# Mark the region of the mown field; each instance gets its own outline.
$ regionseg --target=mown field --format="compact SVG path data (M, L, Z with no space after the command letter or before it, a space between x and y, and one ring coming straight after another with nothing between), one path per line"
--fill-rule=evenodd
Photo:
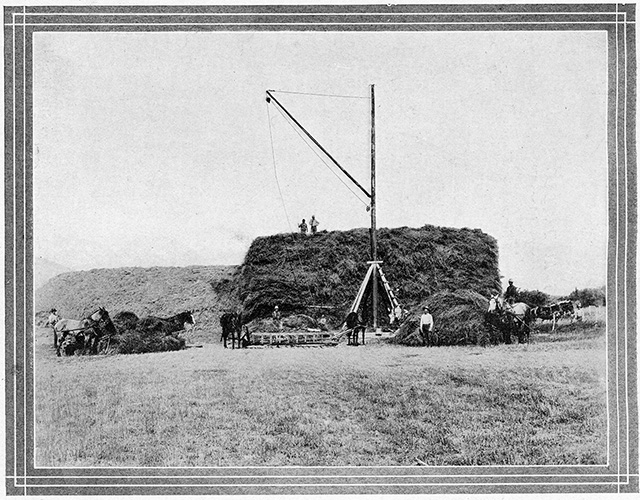
M374 343L356 347L223 350L214 331L197 333L198 338L207 340L203 347L174 352L132 355L57 358L52 348L50 332L42 327L36 333L36 465L43 466L198 466L298 465L302 466L351 465L468 465L597 464L606 462L605 365L604 326L592 323L560 325L556 332L536 334L531 345L516 345L420 348Z

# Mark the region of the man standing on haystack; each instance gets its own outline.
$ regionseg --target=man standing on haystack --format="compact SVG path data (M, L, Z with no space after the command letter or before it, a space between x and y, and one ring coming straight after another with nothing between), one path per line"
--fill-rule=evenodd
M509 278L509 285L506 290L504 296L506 302L510 304L512 304L516 301L517 295L517 289L513 284L513 280Z
M317 232L317 228L319 224L319 223L316 218L315 220L315 215L312 215L310 222L311 234L316 234Z
M301 224L298 225L299 228L301 233L306 235L307 233L308 227L304 218L301 223Z
M434 327L434 323L432 315L430 313L428 306L424 306L423 314L420 319L420 332L424 341L427 346L430 346L434 344L432 341Z

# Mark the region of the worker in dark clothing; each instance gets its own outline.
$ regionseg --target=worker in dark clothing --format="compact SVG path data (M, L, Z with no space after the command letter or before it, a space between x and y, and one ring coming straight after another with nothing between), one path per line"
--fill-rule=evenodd
M306 235L308 230L308 226L304 218L301 223L301 224L298 225L299 228L301 233Z
M506 302L510 304L512 304L516 301L517 297L517 289L513 284L513 280L509 279L509 284L505 292L504 297Z

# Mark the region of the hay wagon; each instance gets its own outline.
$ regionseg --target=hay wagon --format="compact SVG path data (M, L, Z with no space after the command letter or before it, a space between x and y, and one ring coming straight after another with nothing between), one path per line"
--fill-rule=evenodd
M338 344L338 340L335 334L330 332L298 332L288 333L280 332L278 333L252 333L247 347L271 347L290 346L315 347L334 346Z

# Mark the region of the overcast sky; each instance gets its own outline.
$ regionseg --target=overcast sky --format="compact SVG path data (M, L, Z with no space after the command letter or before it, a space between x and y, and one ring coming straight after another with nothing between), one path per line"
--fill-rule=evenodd
M253 237L290 231L314 213L324 230L367 227L370 219L363 202L336 177L265 98L266 88L300 93L275 95L355 177L369 189L369 100L369 84L375 84L378 182L378 222L380 227L433 225L478 228L498 239L501 273L521 287L556 294L605 284L607 223L606 35L598 32L338 33L37 33L34 39L34 255L77 270L103 267L210 264L240 264ZM352 97L325 97L305 94L327 94Z

